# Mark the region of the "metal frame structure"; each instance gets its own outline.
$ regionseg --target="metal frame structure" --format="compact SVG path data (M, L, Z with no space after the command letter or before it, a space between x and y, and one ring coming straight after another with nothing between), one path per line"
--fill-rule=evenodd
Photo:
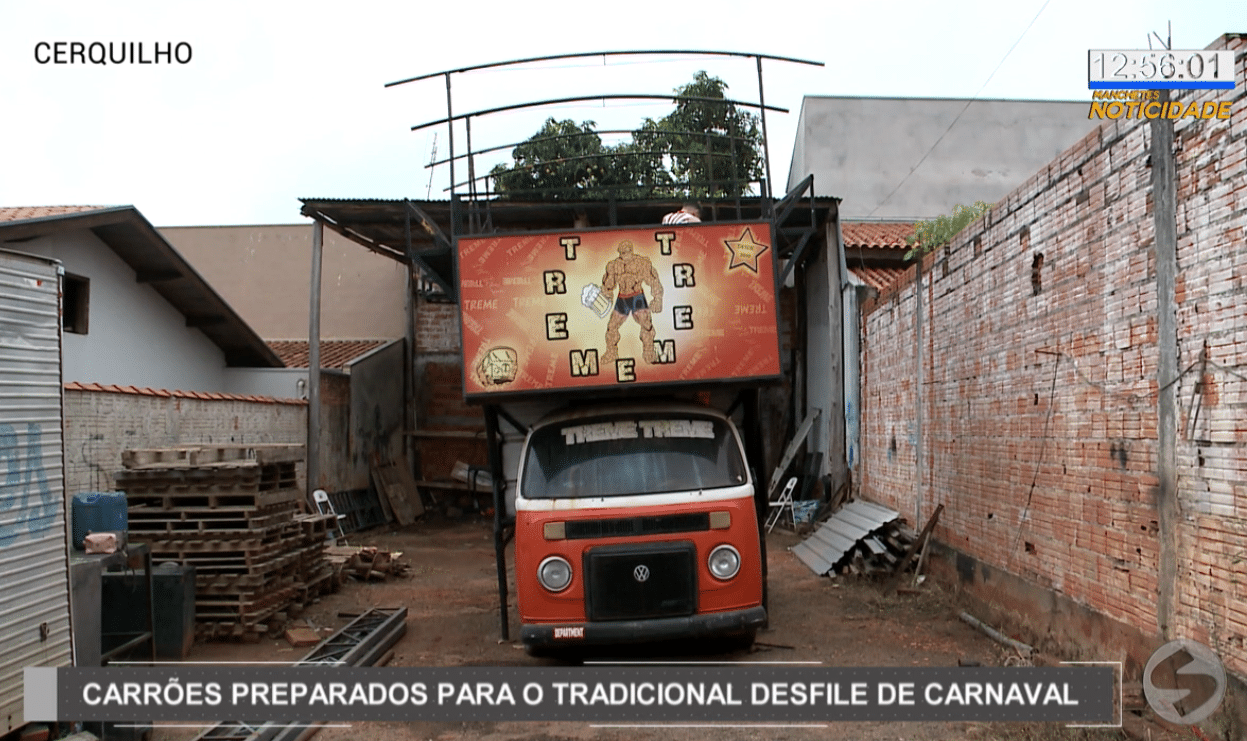
M595 100L689 100L755 108L759 109L761 122L765 179L762 184L761 195L766 198L772 181L766 115L766 111L784 112L788 110L766 105L763 78L763 60L817 66L823 66L822 62L754 53L711 50L618 50L541 56L476 65L421 75L387 83L386 88L442 77L446 83L446 117L412 126L413 131L443 124L447 125L449 156L444 162L450 166L450 191L452 199L457 192L454 163L461 157L456 156L454 122L462 120L466 123L467 154L463 155L468 161L469 177L467 182L470 196L477 196L473 188L476 180L471 138L471 122L473 118L517 109ZM755 59L758 84L758 103L718 99L710 99L664 94L605 94L551 99L492 108L464 114L454 114L451 76L480 70L516 66L540 62L597 57L607 58L618 56L717 56ZM496 151L496 146L475 152ZM430 168L441 163L430 163Z
M671 50L665 51L624 51L555 55L471 66L389 82L388 87L441 77L446 81L446 117L411 127L415 130L443 124L448 127L448 155L444 160L432 162L427 166L450 165L450 203L404 201L372 203L390 215L389 228L368 229L348 222L332 201L304 200L303 214L314 218L318 230L324 223L353 240L419 270L422 276L436 285L446 299L457 301L456 247L459 237L499 231L499 226L530 230L532 223L572 207L593 210L611 226L619 225L619 211L627 210L633 223L657 222L670 201L621 201L612 196L596 201L539 202L495 201L475 189L473 156L515 145L500 145L472 151L471 119L508 110L577 101L623 99L687 99L677 95L613 94L558 99L498 107L464 114L454 114L451 76L472 71L544 61L617 55L691 55L754 58L758 77L758 103L711 99L715 102L760 109L765 176L758 197L735 197L736 218L771 221L775 252L789 260L779 279L781 286L797 265L807 261L822 229L811 176L777 202L770 195L771 174L765 112L785 110L765 105L762 66L763 59L820 66L820 62L740 52ZM528 430L497 402L484 404L485 437L493 485L495 555L497 563L501 635L509 640L506 546L514 534L515 519L507 513L507 482L504 469L502 419L522 435ZM769 508L765 491L764 448L761 432L761 402L758 388L725 382L722 386L740 389L728 413L742 412L746 452L760 490L755 499L760 532ZM464 120L468 138L466 154L455 152L454 122ZM456 184L455 162L468 160L469 180ZM402 208L401 235L392 228L395 208ZM808 222L798 216L802 202L809 202ZM764 533L760 533L763 550L764 601L766 568ZM457 188L467 184L467 209ZM410 380L414 375L414 364L409 353L407 371ZM319 415L317 400L312 400L309 416ZM315 324L310 339L313 348L319 344ZM831 205L830 218L837 218ZM710 204L716 212L721 204Z

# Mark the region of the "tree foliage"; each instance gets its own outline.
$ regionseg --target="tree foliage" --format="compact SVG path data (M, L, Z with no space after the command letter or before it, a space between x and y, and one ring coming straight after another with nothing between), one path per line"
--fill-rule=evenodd
M709 102L726 99L727 84L701 70L689 84L675 88L676 110L659 120L647 118L632 134L631 140L605 146L596 132L596 122L548 119L540 130L512 150L512 163L496 165L490 172L496 191L503 197L521 197L545 200L574 200L597 199L613 194L616 198L685 197L726 197L746 193L752 182L763 177L762 140L758 118L734 105Z
M906 260L923 255L947 244L967 226L985 214L994 205L978 200L973 206L955 205L951 215L942 215L932 220L923 221L916 224L914 233L907 237L906 241L911 247L904 256Z

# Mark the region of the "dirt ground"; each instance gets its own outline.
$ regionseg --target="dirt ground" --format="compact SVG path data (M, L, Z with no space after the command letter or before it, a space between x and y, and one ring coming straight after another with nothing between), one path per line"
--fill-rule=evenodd
M956 666L960 659L994 667L1018 662L1018 658L958 619L960 609L951 594L934 583L923 583L918 594L882 597L878 584L854 577L831 579L815 576L787 550L800 539L795 534L777 529L769 538L771 627L761 632L753 649L729 654L701 654L680 659L720 661L817 661L828 666ZM513 590L510 609L512 641L500 640L491 520L477 517L456 521L432 518L401 530L380 529L347 537L351 545L373 545L399 552L411 569L409 577L369 583L349 582L338 592L324 597L290 622L322 629L325 635L349 621L339 613L356 613L371 607L408 607L407 632L396 646L391 666L541 666L555 662L528 657L515 639L518 629ZM735 741L739 739L859 739L888 741L1099 739L1129 738L1117 730L1075 731L1051 724L918 723L835 723L806 727L604 729L581 723L482 722L476 723L363 723L320 729L315 741L386 741L474 739L532 741L658 739ZM194 646L191 661L296 661L309 651L269 637L258 644L215 642ZM195 731L158 727L154 741L184 741Z

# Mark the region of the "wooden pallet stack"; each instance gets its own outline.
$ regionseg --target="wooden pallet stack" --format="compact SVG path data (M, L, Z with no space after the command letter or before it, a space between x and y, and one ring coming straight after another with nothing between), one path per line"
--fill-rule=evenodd
M886 523L875 533L859 541L854 549L852 549L837 571L842 574L866 575L891 574L897 569L897 565L908 551L917 536L912 530L898 521Z
M305 459L304 445L208 445L124 451L122 458L123 470L115 473L116 487L127 494L130 540L149 543L154 561L175 561L196 567L196 638L243 637L268 630L270 621L280 621L292 607L301 607L333 587L332 570L325 558L326 538L333 516L302 513L304 498L296 480L297 464Z

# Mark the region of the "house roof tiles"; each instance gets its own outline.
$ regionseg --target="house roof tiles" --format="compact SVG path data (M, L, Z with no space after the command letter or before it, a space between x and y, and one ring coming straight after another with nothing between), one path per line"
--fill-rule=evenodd
M857 222L847 221L841 223L842 238L846 248L855 249L886 248L909 248L906 238L914 232L915 223L909 222Z
M353 360L389 341L377 339L375 340L322 340L320 344L320 364L322 368L333 369L342 369ZM303 340L275 340L267 343L289 368L309 368L310 342Z
M73 213L79 213L109 208L104 206L65 205L61 206L4 207L0 207L0 222L14 221L58 216Z
M881 291L899 279L908 272L909 268L899 267L884 267L850 266L850 270L871 288Z

